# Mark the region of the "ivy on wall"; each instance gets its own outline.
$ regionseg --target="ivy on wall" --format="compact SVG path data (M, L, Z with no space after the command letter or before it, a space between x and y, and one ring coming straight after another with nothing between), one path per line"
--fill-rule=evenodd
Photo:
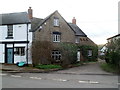
M77 51L80 50L81 54L82 55L83 55L85 62L86 60L89 61L93 61L97 60L98 50L97 46L91 46L83 45L81 46L76 44L70 43L58 43L53 45L53 43L49 42L41 41L43 42L39 41L35 41L37 42L33 42L32 48L31 52L32 50L32 58L33 62L35 65L40 64L54 64L55 62L51 56L52 50L59 50L61 52L62 56L62 57L59 64L64 67L71 64L75 64L77 61ZM92 56L89 57L88 54L88 50L92 50Z
M79 47L82 54L85 60L90 61L96 61L98 56L98 47L96 46L83 45L81 46L77 46ZM88 56L88 50L91 50L92 52L92 56Z

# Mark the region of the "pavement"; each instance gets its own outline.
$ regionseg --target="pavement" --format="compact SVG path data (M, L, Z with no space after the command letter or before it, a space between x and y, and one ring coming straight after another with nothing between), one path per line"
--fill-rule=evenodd
M8 72L13 73L46 73L58 70L59 69L49 69L51 70L38 69L34 67L30 66L26 67L28 66L20 67L16 66L18 65L15 65L11 64L13 65L7 64L0 64L0 70L2 70L2 72L6 72L10 73Z

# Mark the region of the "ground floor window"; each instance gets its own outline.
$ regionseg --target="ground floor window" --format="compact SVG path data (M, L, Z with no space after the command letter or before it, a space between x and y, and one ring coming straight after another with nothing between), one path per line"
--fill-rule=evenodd
M88 50L88 56L92 56L92 50Z
M53 50L52 53L52 58L57 61L61 60L61 52L57 50Z
M25 54L25 47L15 47L15 55L24 56Z

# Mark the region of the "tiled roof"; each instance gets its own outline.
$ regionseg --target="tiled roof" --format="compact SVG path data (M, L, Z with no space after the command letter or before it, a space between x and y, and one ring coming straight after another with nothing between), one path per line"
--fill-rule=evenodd
M65 21L68 25L75 33L75 35L83 36L87 37L87 36L77 25L70 23L68 23ZM56 12L58 12L57 9L56 11L49 15L49 16L42 20L42 18L39 22L39 23L36 24L34 28L31 29L32 32L36 31L39 27L43 24ZM65 20L63 17L62 18ZM33 21L34 21L34 20L33 19Z
M76 24L70 23L69 22L70 27L74 30L75 34L75 35L80 36L82 36L87 37L87 36Z
M30 23L30 20L29 20L27 12L21 12L17 13L10 13L4 14L0 14L0 20L1 18L2 22L0 22L0 25L4 25L13 24L17 24Z
M29 31L32 31L36 29L36 28L43 19L33 17L31 20L31 30Z

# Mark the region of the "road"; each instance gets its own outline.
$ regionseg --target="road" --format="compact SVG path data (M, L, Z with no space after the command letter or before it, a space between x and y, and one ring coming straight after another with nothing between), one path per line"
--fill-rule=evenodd
M15 73L13 74L5 73L0 75L2 75L2 87L5 88L118 88L118 76L112 75L76 75L62 74L58 74L50 73L52 74L34 73L35 74L31 73L19 73L15 74Z
M1 77L2 75L2 87L5 88L118 88L118 86L120 83L118 83L118 76L113 74L108 73L100 69L99 64L100 63L94 63L90 64L78 67L72 68L66 70L62 70L54 72L48 73L4 73L0 74Z

